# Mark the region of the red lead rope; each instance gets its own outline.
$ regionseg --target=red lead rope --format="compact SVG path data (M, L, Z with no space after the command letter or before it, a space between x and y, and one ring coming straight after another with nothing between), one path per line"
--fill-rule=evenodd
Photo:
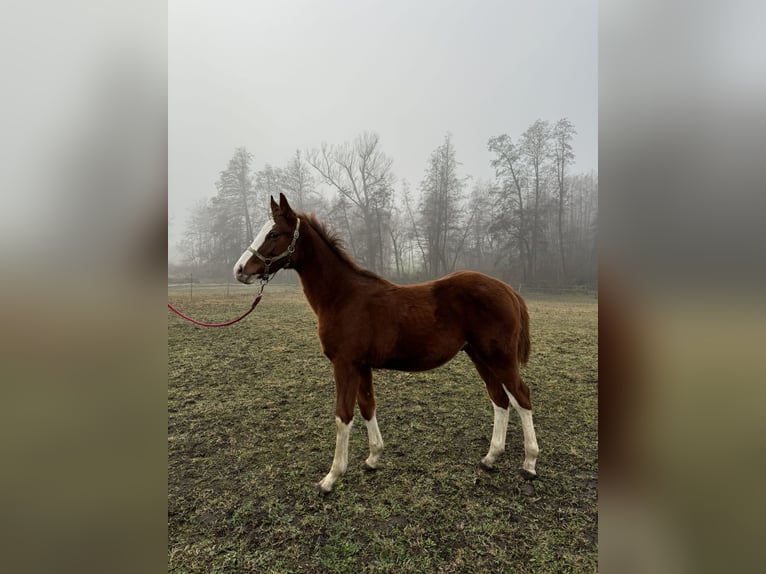
M250 309L238 317L230 321L222 323L206 323L198 321L184 314L178 310L170 303L167 304L168 308L181 317L197 325L205 327L222 327L231 325L241 320L251 313L262 298L262 294L259 293L255 298Z

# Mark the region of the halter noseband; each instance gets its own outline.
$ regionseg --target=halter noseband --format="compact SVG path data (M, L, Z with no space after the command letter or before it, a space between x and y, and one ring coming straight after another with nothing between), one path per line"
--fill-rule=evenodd
M295 250L296 243L299 237L300 218L297 218L297 221L292 240L290 244L285 251L278 255L273 257L267 258L260 254L254 246L249 246L246 250L253 253L257 258L263 262L265 266L264 275L268 278L269 275L270 265L275 262L286 257L290 258ZM290 261L288 261L289 266Z

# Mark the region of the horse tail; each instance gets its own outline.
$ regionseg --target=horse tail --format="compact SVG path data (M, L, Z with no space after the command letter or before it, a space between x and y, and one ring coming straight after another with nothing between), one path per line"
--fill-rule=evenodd
M526 304L522 298L517 293L517 299L519 302L521 314L521 329L517 351L517 355L518 359L522 365L528 362L531 346L529 328L529 316Z

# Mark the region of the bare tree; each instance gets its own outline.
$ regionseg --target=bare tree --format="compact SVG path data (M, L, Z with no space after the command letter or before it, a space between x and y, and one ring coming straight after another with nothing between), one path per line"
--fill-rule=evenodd
M488 182L479 180L474 184L466 207L470 217L470 225L466 226L467 237L466 260L466 267L482 271L490 271L491 266L487 264L486 259L493 249L493 236L489 232L495 217L495 208L492 195L497 195Z
M488 149L496 155L490 162L500 182L499 194L500 198L500 212L491 229L495 232L509 230L512 243L505 244L505 252L500 255L510 257L512 246L516 246L523 262L522 269L524 281L528 280L532 274L532 263L528 217L524 193L526 189L526 168L519 145L514 144L510 136L504 134L491 138L488 142Z
M558 238L561 267L561 277L562 281L566 280L567 274L565 241L564 240L564 210L566 194L566 185L567 181L566 170L569 164L575 157L571 143L573 137L577 132L569 119L563 117L553 126L552 139L552 156L555 163L555 169L557 189L557 198L558 202L557 219Z
M211 233L210 225L210 221L208 217L208 200L201 200L193 209L188 219L187 219L183 237L179 243L179 247L184 256L184 262L193 268L197 268L209 257Z
M489 139L488 146L496 176L493 182L477 182L471 189L470 201L464 195L467 178L459 178L455 150L449 135L429 156L419 198L404 180L394 195L392 161L382 151L376 134L363 133L352 142L336 146L325 145L309 153L296 152L283 169L266 165L258 172L251 171L252 157L245 148L237 148L215 185L218 193L197 205L185 223L179 247L189 268L197 278L220 280L230 275L229 262L238 256L260 223L252 210L266 196L286 192L299 210L314 210L343 233L353 256L375 271L391 273L403 280L440 275L460 266L498 274L507 280L528 283L595 284L598 199L597 173L572 174L574 126L565 118L552 125L539 119L515 141L505 134ZM321 194L334 189L333 198Z
M254 237L250 211L251 200L253 196L253 177L251 173L251 165L253 157L244 147L236 148L234 155L229 162L227 169L221 172L218 180L215 185L220 199L230 207L232 201L239 202L241 209L239 216L244 218L246 235L243 242L250 240Z
M428 266L428 259L425 248L425 242L421 237L419 231L419 227L414 214L411 203L410 190L408 182L406 180L402 182L402 197L407 221L410 227L410 241L417 246L422 258L422 264L424 268Z
M567 177L567 187L570 199L568 203L568 230L567 237L570 280L580 283L591 283L595 281L597 270L596 266L597 208L598 186L597 175L592 172L588 174L575 174Z
M296 207L299 211L312 211L317 209L321 202L319 197L316 192L314 179L310 170L309 166L302 157L300 150L296 150L295 154L291 159L287 166L281 171L282 179L282 188L284 192L290 199L292 205Z
M406 216L401 206L394 204L392 208L391 216L388 227L388 231L391 242L392 253L394 260L397 279L401 279L405 275L404 255L403 257L407 235Z
M455 263L465 241L465 228L461 227L461 211L462 191L466 180L458 177L455 150L451 140L451 134L447 134L442 145L432 152L426 174L421 184L422 195L420 209L422 226L426 241L428 257L428 273L433 277L454 270Z
M266 205L269 197L278 197L280 192L284 192L284 183L285 177L282 168L276 168L267 163L264 167L255 174L255 189L258 199L260 205ZM261 215L261 220L257 223L262 224L270 216L265 210Z
M308 153L307 161L320 175L325 183L331 186L358 208L364 223L364 243L363 260L371 269L380 270L384 266L383 244L385 221L389 215L393 185L392 160L381 151L379 137L376 133L363 132L352 144L347 143L337 146L322 144L321 149L315 149Z
M539 243L541 232L541 209L544 203L544 195L547 190L548 173L546 162L549 156L551 134L549 122L538 119L521 135L521 150L526 158L532 190L532 215L530 261L530 274L533 278L536 270Z
M354 258L360 258L360 253L357 245L356 238L359 235L364 235L364 233L359 233L356 227L352 223L353 218L349 217L349 211L351 207L350 202L346 196L336 192L335 196L330 205L328 216L329 220L335 228L343 230L348 245Z

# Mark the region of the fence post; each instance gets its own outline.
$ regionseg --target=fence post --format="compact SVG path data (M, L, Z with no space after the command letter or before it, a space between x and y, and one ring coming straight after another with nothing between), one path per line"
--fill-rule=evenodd
M193 273L190 272L190 301L193 300Z

